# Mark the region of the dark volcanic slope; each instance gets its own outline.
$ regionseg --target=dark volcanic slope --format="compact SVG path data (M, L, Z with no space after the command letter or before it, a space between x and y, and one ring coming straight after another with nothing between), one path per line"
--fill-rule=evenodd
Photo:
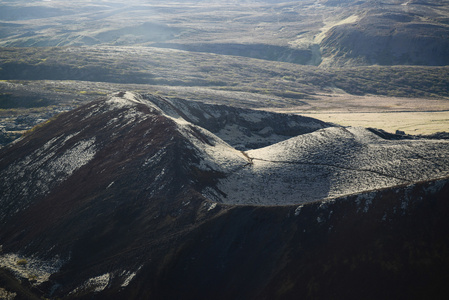
M343 154L345 144L378 151L379 137L373 137L361 129L326 128L306 133L329 125L308 119L261 113L178 101L171 102L152 96L144 97L130 93L118 93L59 116L2 151L0 160L1 188L0 211L0 287L18 294L18 299L29 299L33 296L69 299L294 299L299 296L313 298L395 298L432 297L446 290L449 265L448 178L417 183L305 204L269 206L225 205L211 201L204 194L204 189L226 199L220 185L247 171L256 181L268 178L276 183L276 168L288 173L295 166L287 161L297 151L297 158L311 156L316 159L327 152L316 147L335 149L342 168L345 158L349 166L362 156ZM288 137L289 130L305 134L265 148L244 152L238 151L209 131L185 120L201 124L236 142L232 129L247 130L249 137L257 141L265 135L268 140ZM418 147L424 149L430 144L434 150L425 157L417 157L418 152L408 151L411 159L429 161L429 169L442 169L423 174L444 175L447 143L443 141L421 141ZM380 166L389 171L404 148L414 148L412 144L383 141L391 160ZM263 161L279 154L290 166L265 167L260 174L256 169ZM309 167L307 175L317 175L317 168ZM261 162L254 164L248 153ZM272 203L280 200L278 191ZM274 130L276 122L282 129ZM332 135L335 141L327 144Z
M222 105L214 105L177 99L170 102L163 98L155 98L151 100L165 112L180 117L213 133L228 143L233 147L242 150L254 149L274 144L292 137L308 133L331 126L332 125L319 120L298 115L291 115L272 113L264 111L257 111L249 109L238 108Z
M65 114L43 126L34 130L32 138L26 137L4 151L1 159L2 185L2 200L3 208L1 218L10 217L16 211L24 208L37 199L50 196L56 191L62 194L53 198L80 197L87 195L92 198L99 193L104 196L114 194L116 188L126 186L141 197L157 196L161 193L173 195L185 189L185 184L193 185L199 182L192 176L190 168L194 165L207 171L221 172L228 168L232 169L247 163L247 159L238 151L231 148L214 136L202 129L184 121L182 124L162 113L160 109L150 102L131 94L120 94L109 99L98 101L74 111L69 114ZM220 160L220 153L212 154L207 152L209 148L219 149L220 146L229 148L225 163L216 167L215 162ZM160 186L159 182L169 185L168 189ZM133 174L134 180L129 182L130 174ZM71 207L64 207L69 211ZM10 209L4 208L11 205Z
M248 163L246 157L200 127L169 117L149 101L128 93L120 93L109 98L100 100L63 115L39 128L2 152L0 163L1 177L0 219L1 225L0 239L4 252L17 251L29 255L34 253L43 260L28 259L31 270L15 270L21 274L33 274L33 281L40 283L47 280L49 273L54 273L64 261L70 276L61 278L64 283L63 293L75 288L97 271L111 268L123 271L121 284L131 274L127 271L136 271L149 257L147 251L160 243L164 244L177 237L171 228L178 223L185 224L186 231L206 214L209 204L199 192L203 186L210 184L223 173L242 166ZM12 257L7 256L2 259L2 266L6 266Z

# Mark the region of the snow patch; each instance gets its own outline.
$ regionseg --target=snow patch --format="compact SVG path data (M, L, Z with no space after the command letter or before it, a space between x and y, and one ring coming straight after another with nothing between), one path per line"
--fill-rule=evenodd
M65 142L69 140L73 135L67 137L61 136L53 138L40 148L36 150L31 154L14 163L0 173L2 180L0 187L3 191L0 197L0 205L7 205L14 206L17 212L27 207L29 201L35 197L47 194L51 189L60 183L65 180L77 170L89 162L96 155L95 138L80 141L75 144L60 154L61 148L66 147ZM7 199L18 199L12 202ZM0 219L5 216L0 215Z
M80 141L62 155L55 160L50 161L49 165L50 173L49 175L55 178L58 174L63 174L63 179L69 177L73 172L89 162L95 155L96 151L94 146L95 142L95 137L87 140Z
M71 134L65 137L63 142L62 143L63 146L66 142L80 133L80 132L80 131L73 134Z
M107 273L102 275L88 279L85 283L75 289L68 294L71 295L88 291L92 290L97 293L103 291L108 285L111 278L111 273Z
M218 203L214 203L212 204L211 204L207 210L210 211L216 208L217 204Z
M0 288L0 299L7 300L14 300L17 295L18 294L14 292L10 292L5 289L1 287Z
M136 275L136 272L127 272L124 274L126 277L121 285L121 287L125 287L129 285L129 283L133 280Z
M206 201L205 203L204 201L203 208L206 209L207 211L211 211L217 207L217 203Z
M41 260L37 258L24 256L14 253L7 253L9 254L0 255L0 267L8 270L12 272L16 277L29 280L33 285L38 285L49 280L49 276L59 271L65 262L57 256L50 260Z
M146 167L150 165L155 165L160 162L160 161L165 153L166 153L166 149L164 148L162 148L155 153L155 154L150 157L144 160L143 167Z
M190 142L192 142L197 154L200 159L199 168L203 170L210 170L227 173L234 171L234 170L247 164L248 160L241 152L235 149L218 137L207 130L188 122L181 118L170 118L174 120L178 127L179 132L185 136Z
M300 213L303 206L304 205L299 205L301 206L298 206L295 210L294 214L295 216L299 216Z

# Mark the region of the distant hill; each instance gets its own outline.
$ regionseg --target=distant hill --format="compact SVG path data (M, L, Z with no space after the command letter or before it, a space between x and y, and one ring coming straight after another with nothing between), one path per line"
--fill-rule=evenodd
M217 1L176 1L176 5L169 1L112 1L104 2L80 1L68 3L62 0L31 3L25 1L0 3L0 47L116 46L149 46L245 57L315 66L406 65L448 66L449 41L448 16L448 3L444 1L397 1L393 0L343 1Z
M432 13L424 17L430 8L435 8L432 4L409 4L399 6L401 10L389 7L369 11L355 23L336 26L330 29L321 43L324 61L332 65L417 65L440 66L449 65L449 29L447 25L447 20L437 13Z

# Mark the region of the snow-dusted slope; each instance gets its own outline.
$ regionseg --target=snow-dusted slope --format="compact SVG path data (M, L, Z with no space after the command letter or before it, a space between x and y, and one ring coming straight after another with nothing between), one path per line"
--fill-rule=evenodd
M0 169L2 194L0 198L0 204L7 208L2 211L3 217L26 208L33 198L45 196L84 166L88 168L91 161L108 157L102 164L117 163L117 155L127 156L126 161L138 161L148 178L141 188L154 192L173 187L175 182L193 182L202 194L210 200L231 204L283 205L307 202L420 181L435 179L449 175L449 140L386 140L363 128L328 127L328 124L308 118L268 113L181 101L168 100L150 95L144 96L128 92L121 92L86 106L70 114L58 127L56 133L44 134L39 145ZM246 149L250 145L271 145L243 152L233 148L239 145ZM109 153L108 143L120 145L113 154ZM241 146L245 138L252 142ZM305 133L288 139L288 135ZM210 128L214 133L204 128Z
M137 94L126 92L118 96L113 96L106 102L113 107L127 108L128 118L134 121L134 113L145 117L145 113L140 112L137 108L138 104L144 105L149 108L152 113L156 112L166 117L175 123L179 132L191 143L188 148L194 150L198 156L199 160L198 168L218 172L230 172L248 163L246 156L240 151L236 150L221 139L204 128L197 126L187 121L175 110L164 107L160 108L153 102L149 100L157 98L145 98Z
M350 128L332 127L296 137L267 147L249 151L246 153L251 160L251 164L221 180L217 186L219 191L208 189L203 192L217 201L231 204L251 204L274 205L292 204L307 202L393 186L443 177L449 175L449 140L405 140L397 141L385 140L363 128Z
M174 105L162 98L122 92L101 99L59 116L34 130L14 144L0 150L0 266L21 279L45 291L45 297L91 298L108 299L120 292L124 299L153 299L152 295L164 295L163 299L175 298L170 287L174 284L190 291L196 286L216 292L226 282L244 282L235 291L247 288L246 278L254 278L266 284L266 278L274 278L285 270L272 271L275 266L297 265L296 260L286 264L284 259L308 257L300 252L292 252L299 243L301 250L309 238L315 244L317 237L338 242L335 247L340 247L341 237L371 213L365 227L369 233L373 223L389 229L371 237L380 246L378 237L391 236L390 227L407 211L416 211L420 217L422 205L432 209L423 215L422 232L438 230L446 222L447 200L434 205L434 195L444 200L449 176L449 140L386 140L366 129L334 127L307 119L218 107ZM218 132L234 126L265 142L305 130L309 132L265 147L241 152L198 124L204 124ZM422 181L428 182L368 193L360 192ZM254 246L259 249L275 247L266 252L257 253L257 260L246 262L248 258L254 258ZM217 299L217 294L186 297L186 299ZM357 194L319 203L301 204L348 194ZM267 124L279 133L270 134L259 128ZM246 138L224 134L234 142ZM169 273L161 283L153 277ZM149 282L153 284L154 294L147 294ZM233 279L217 278L216 274L225 274ZM159 293L161 287L170 289L169 293ZM348 211L352 216L352 223L347 223ZM220 121L212 122L213 111ZM268 261L265 256L271 251L275 251ZM260 273L260 265L269 272ZM400 249L411 240L400 243ZM434 222L434 215L439 215L439 221ZM445 232L439 240L447 240ZM274 244L271 237L280 238ZM435 249L445 249L438 243ZM292 273L298 275L296 266ZM242 277L235 280L235 273ZM367 253L364 247L359 253Z
M76 173L83 168L91 169L95 173L103 173L107 166L124 165L122 169L139 167L143 170L129 170L129 172L143 172L149 178L140 188L154 192L175 186L171 182L179 183L189 181L202 185L193 178L201 172L209 172L217 176L222 176L248 164L248 158L240 151L236 150L218 137L207 130L186 121L175 112L163 110L147 98L128 92L121 92L68 113L36 130L34 137L27 137L8 148L0 159L0 175L2 179L0 183L0 207L0 221L7 217L9 218L30 206L35 200L46 196L66 182L72 177L77 178L81 173ZM98 175L98 185L109 176ZM110 179L107 185L112 185L115 179ZM136 165L126 165L136 161ZM182 175L186 178L175 178Z

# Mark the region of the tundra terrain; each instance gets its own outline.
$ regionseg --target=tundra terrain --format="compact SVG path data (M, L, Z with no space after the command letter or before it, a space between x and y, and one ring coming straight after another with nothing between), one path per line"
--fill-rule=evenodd
M437 299L448 294L449 264L449 1L391 0L242 0L238 1L192 0L163 1L153 0L3 0L0 9L0 298L13 299Z

